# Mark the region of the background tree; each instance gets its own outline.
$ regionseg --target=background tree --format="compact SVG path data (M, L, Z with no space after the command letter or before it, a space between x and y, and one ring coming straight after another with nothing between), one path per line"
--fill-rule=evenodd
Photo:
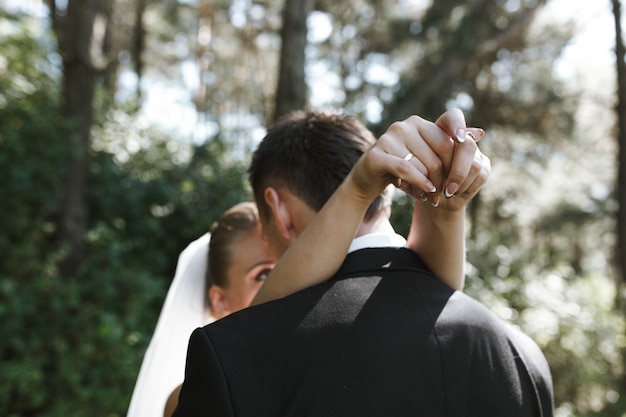
M615 29L615 43L617 86L617 103L616 107L617 119L617 142L619 150L617 154L617 177L616 190L618 205L617 215L618 235L616 248L617 270L617 286L619 290L616 301L619 309L626 312L626 303L623 296L623 291L626 281L626 194L624 190L626 190L626 61L626 49L623 42L621 21L622 17L620 0L612 0ZM620 392L626 392L626 372L622 378ZM626 366L626 346L622 346L623 367Z
M68 168L65 178L58 222L58 242L65 252L58 266L64 276L73 276L84 259L85 253L85 235L87 228L86 192L90 153L90 132L93 122L93 100L97 81L100 74L109 64L110 20L112 9L112 0L93 0L81 1L69 0L64 10L59 10L55 0L50 0L51 17L58 41L59 49L63 64L63 78L61 96L61 114L69 122L68 126L66 147Z
M305 79L305 55L307 43L307 19L313 7L313 0L286 0L283 9L281 36L281 47L280 62L276 95L276 105L273 120L277 120L281 116L295 109L302 109L306 107L307 99L307 87Z

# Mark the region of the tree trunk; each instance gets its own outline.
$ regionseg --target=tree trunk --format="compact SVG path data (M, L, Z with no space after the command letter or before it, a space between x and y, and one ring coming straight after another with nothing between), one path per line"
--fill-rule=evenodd
M619 204L618 217L617 221L618 227L618 243L617 256L619 271L622 283L626 280L624 274L626 271L626 193L623 191L626 186L626 74L625 49L621 34L621 24L620 20L621 12L620 0L613 0L613 6L616 34L616 43L615 47L616 57L617 87L617 113L618 131L617 135L618 147L618 174L616 188L616 193Z
M112 0L69 0L67 4L66 15L52 17L59 44L59 51L63 59L62 108L62 115L69 123L67 138L68 165L64 182L57 236L58 243L66 252L59 265L61 276L68 277L75 275L85 255L85 234L87 226L86 183L89 168L90 132L93 121L93 98L99 70L106 68L107 60L104 54L107 48L109 23L112 5Z
M283 25L281 33L282 43L278 82L273 120L275 121L283 115L293 110L305 108L307 100L307 89L305 77L305 53L307 42L307 18L313 7L313 0L286 0L283 12Z
M617 288L617 307L626 310L626 304L621 290L626 283L626 194L625 190L626 184L626 66L625 59L626 53L622 36L621 21L621 2L617 0L612 0L615 25L616 41L615 45L617 82L617 104L616 108L618 128L617 138L618 144L618 172L616 186L616 195L619 204L617 214L617 234L616 261L618 277ZM626 373L622 377L620 392L626 392ZM624 365L626 363L626 349L623 349L622 356Z
M136 6L132 48L132 52L134 69L138 79L136 93L138 98L141 99L142 95L141 88L141 78L143 74L144 66L143 58L142 57L145 46L145 41L146 33L143 24L143 19L147 6L147 0L138 0Z

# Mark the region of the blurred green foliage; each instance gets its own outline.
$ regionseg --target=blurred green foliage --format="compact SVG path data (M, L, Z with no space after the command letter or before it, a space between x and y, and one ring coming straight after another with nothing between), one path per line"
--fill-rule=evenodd
M28 32L28 24L15 24L16 32L2 39L3 58L0 67L0 162L4 168L0 181L0 283L0 378L0 408L3 416L64 416L125 415L142 357L152 332L180 251L191 241L207 231L212 221L228 207L249 197L245 174L245 162L229 157L229 147L218 138L201 146L180 143L173 148L169 137L160 132L135 129L124 123L139 123L115 117L127 113L113 108L104 122L96 128L98 140L92 156L88 195L89 217L89 252L79 276L71 280L61 279L56 268L60 254L54 244L55 222L67 154L64 138L66 128L58 118L56 80L41 70L48 65L49 51ZM146 145L131 152L116 147L133 135Z

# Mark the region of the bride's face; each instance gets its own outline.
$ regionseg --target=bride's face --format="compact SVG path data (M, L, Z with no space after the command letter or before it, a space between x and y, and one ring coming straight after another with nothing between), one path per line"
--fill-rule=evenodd
M233 253L232 262L228 270L228 286L222 289L223 295L224 311L221 317L244 308L249 305L261 286L274 265L274 261L269 252L266 242L261 238L260 227L239 236L233 243Z

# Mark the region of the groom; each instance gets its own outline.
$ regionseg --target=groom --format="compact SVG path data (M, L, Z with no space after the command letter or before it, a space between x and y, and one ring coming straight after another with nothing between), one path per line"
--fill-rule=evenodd
M462 293L451 290L434 277L415 253L397 244L387 222L386 205L380 198L370 210L340 270L327 282L276 301L249 308L194 332L190 340L185 380L175 416L469 416L552 416L552 388L549 368L537 344L492 315L484 306ZM360 157L374 142L369 132L352 119L319 113L295 112L271 128L253 155L250 178L266 236L274 254L280 256L340 184ZM414 136L417 141L440 128L434 124L415 117L408 125L415 129L400 129L396 136ZM453 113L446 119L448 133L464 127L464 121ZM393 142L386 142L387 149L372 157L390 155L402 158ZM380 140L373 149L381 149Z

